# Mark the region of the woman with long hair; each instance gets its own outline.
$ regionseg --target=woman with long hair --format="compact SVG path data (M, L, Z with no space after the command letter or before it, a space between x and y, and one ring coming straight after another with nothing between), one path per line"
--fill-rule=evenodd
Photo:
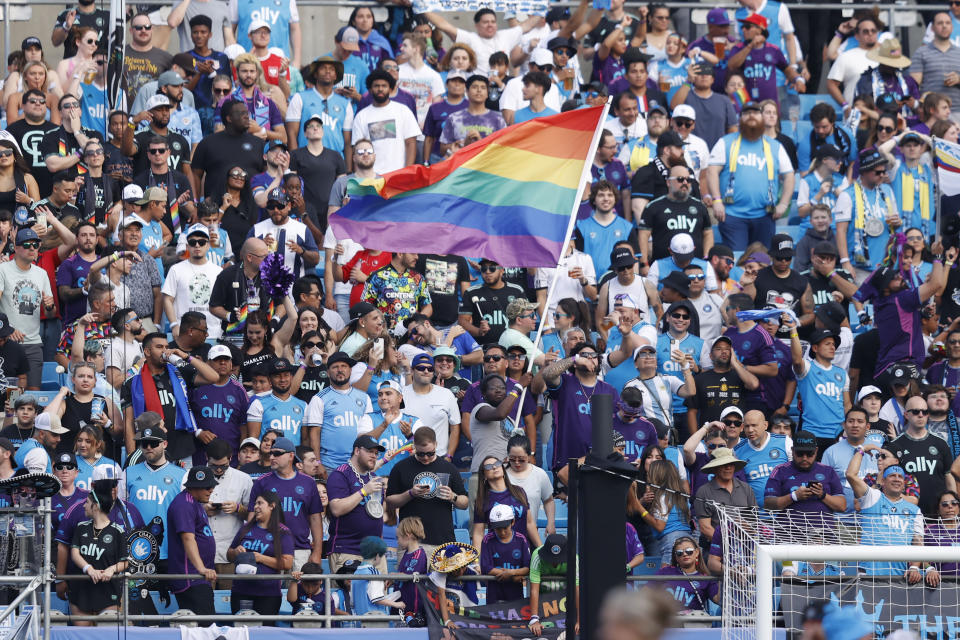
M232 246L238 250L243 244L251 227L257 222L260 209L256 204L253 197L249 173L241 166L237 165L228 169L225 190L217 199L220 203L220 208L224 211L220 225L228 234Z
M421 15L416 15L413 19L413 33L424 38L427 42L427 49L425 59L427 64L432 68L437 70L440 59L444 57L445 52L442 47L443 43L443 34L439 29L435 29L425 17Z
M679 537L692 535L689 524L690 520L689 501L682 493L683 489L679 473L675 465L667 460L658 460L651 463L647 476L648 486L652 489L654 498L649 511L641 512L640 516L644 523L653 528L655 545L648 555L652 557L660 554L662 567L670 564L673 544Z
M378 410L378 390L381 383L387 380L393 380L402 386L404 382L402 372L406 360L395 347L395 343L389 332L384 331L380 335L367 340L354 354L354 359L367 365L363 375L352 383L353 387L367 393L371 400L374 410ZM410 366L405 366L408 371Z
M556 505L553 495L552 481L545 471L531 462L534 453L532 445L527 435L518 435L510 436L507 446L507 459L508 465L506 469L507 477L513 485L523 489L527 497L531 513L538 515L542 505L547 519L546 534L556 533L555 519Z
M667 59L666 48L667 41L672 31L670 17L670 10L664 4L653 3L648 6L648 12L645 21L641 20L633 40L642 40L646 44L642 48L645 55L649 56L651 62L658 63Z
M1 104L6 105L9 99L14 93L26 91L23 81L23 71L28 63L35 62L41 62L48 71L48 77L50 81L47 86L47 90L51 91L59 98L62 94L62 89L58 82L58 76L45 60L42 47L38 38L28 38L25 42L28 46L20 51L21 55L3 83L2 100ZM9 117L8 111L8 122L12 122ZM55 104L56 100L48 104Z
M102 429L94 424L87 424L80 428L75 440L74 449L78 470L78 474L75 482L80 489L88 490L92 485L92 479L95 467L102 466L115 466L116 462L104 455L105 445Z
M339 350L352 357L361 346L369 340L380 336L385 326L383 313L366 302L362 302L350 307L350 313L351 321L347 326L344 333L339 342Z
M276 492L265 491L255 499L253 511L253 518L243 525L233 540L227 552L227 561L236 562L241 554L252 554L257 574L281 574L292 569L294 551L292 534L285 524L280 498ZM250 608L262 615L278 615L281 604L281 579L265 581L234 580L231 591L231 612L235 614L243 608ZM276 626L272 621L267 626Z
M283 357L289 350L289 343L297 321L297 314L291 299L288 297L282 302L286 313L284 321L280 329L274 334L271 325L268 310L262 308L248 313L244 329L244 336L241 348L243 358L240 371L244 386L249 389L253 369L258 366L278 357Z
M97 66L94 60L94 55L98 47L98 37L97 30L90 26L75 26L71 29L69 37L73 38L76 43L77 49L76 55L62 60L58 65L57 72L61 89L68 87L71 83L75 75L94 74L97 70Z
M296 326L291 339L291 343L299 345L304 335L310 332L321 332L324 343L335 334L331 327L323 320L321 312L316 308L312 306L304 306L298 313Z
M121 414L110 399L93 393L97 382L95 366L88 362L81 362L73 365L72 370L73 391L64 385L43 411L60 417L63 428L67 429L68 433L63 434L57 448L57 452L74 451L77 436L84 425L95 425L102 430L105 435L104 439L111 438L107 444L112 452L112 443L123 435Z
M121 189L114 189L115 182L111 177L104 174L105 150L103 143L96 139L90 139L83 149L83 158L88 172L82 174L83 186L79 188L75 204L81 213L81 220L90 222L96 225L106 222L108 216L119 216L122 212Z
M5 137L0 139L0 210L15 211L18 206L27 206L33 201L40 199L39 187L34 177L30 174L30 170L19 146L12 138Z
M60 96L58 92L53 91L49 86L57 85L45 63L38 61L26 62L20 74L22 87L20 91L11 93L5 103L8 125L19 120L23 117L22 107L24 93L32 89L42 92L47 109L47 118L54 124L60 125L60 114L59 109L52 109L51 105L56 105Z
M677 580L656 583L673 595L681 610L708 611L707 601L719 602L719 583L714 580L708 581L701 579L709 575L701 550L693 537L684 535L675 539L669 550L669 560L657 571L656 575L676 576Z
M854 132L858 149L865 149L868 145L868 141L871 135L874 131L880 114L877 108L874 100L872 94L862 94L855 97L853 101L853 107L859 110L861 115L859 121L856 131Z
M359 50L357 54L367 66L370 71L374 71L383 58L394 56L393 50L388 40L380 33L376 29L375 17L371 8L366 6L360 6L353 9L348 20L348 25L354 27L359 33Z
M939 138L953 143L957 143L960 136L960 125L949 119L947 120L937 120L931 128L931 137Z
M910 265L910 284L917 287L924 282L932 270L934 256L927 246L926 240L920 228L910 226L905 232L906 244L903 249L903 266Z
M448 72L452 70L459 70L463 71L469 75L477 68L477 56L473 49L468 45L461 43L454 43L439 60L439 69L445 83Z
M725 81L724 88L724 92L731 99L738 116L744 103L744 96L749 96L746 93L746 81L744 75L739 71L728 71Z
M944 490L937 499L938 516L936 520L927 523L923 542L925 546L942 546L960 547L960 496L955 490ZM927 570L925 577L927 584L932 587L936 587L940 581L940 577L945 575L956 578L960 573L960 563L934 563L931 569Z
M542 545L536 522L536 515L531 512L526 495L523 489L513 484L505 472L503 461L495 456L484 456L478 470L478 487L474 507L473 527L471 537L475 544L482 542L490 512L496 504L505 504L511 506L516 514L514 528L526 536L534 549Z
M561 358L565 357L562 337L567 330L573 327L579 327L584 329L585 334L589 336L591 315L585 302L580 302L572 298L563 298L558 302L553 314L553 326L549 331L545 331L542 337L544 351L548 351L552 348L558 350Z
M778 141L784 148L794 167L798 167L798 163L796 146L793 139L783 133L781 125L781 116L778 103L771 99L767 99L760 102L762 121L766 130L763 134ZM797 168L797 172L806 172L808 167Z
M896 114L882 113L878 117L876 125L867 142L867 147L878 147L882 144L895 137L899 132L899 124Z
M90 519L77 525L73 535L70 554L73 565L90 578L92 583L78 582L70 592L70 606L72 615L96 615L105 611L119 611L123 581L115 581L111 579L116 573L124 571L127 566L126 534L122 528L112 522L109 515L115 501L112 492L101 487L94 487L83 503L84 514ZM91 626L92 622L75 622L79 626Z

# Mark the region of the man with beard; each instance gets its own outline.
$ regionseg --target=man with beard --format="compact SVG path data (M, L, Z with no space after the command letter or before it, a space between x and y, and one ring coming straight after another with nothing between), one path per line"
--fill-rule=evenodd
M657 143L657 153L650 163L638 169L631 180L632 207L633 219L639 221L648 203L667 194L668 190L667 180L670 175L670 169L675 166L685 166L683 151L683 141L675 131L670 130L662 133L659 137ZM699 197L699 189L695 183L691 183L693 197Z
M584 343L571 350L571 356L557 361L542 369L535 377L530 386L530 392L536 395L545 391L555 403L553 433L554 442L553 457L549 467L555 472L566 465L568 460L586 455L591 445L591 406L588 399L596 393L609 394L612 398L614 407L618 406L619 395L616 389L598 378L599 364L599 354L592 344Z
M657 148L660 135L669 128L669 120L666 108L660 105L652 105L646 115L646 135L632 140L623 146L618 157L632 175L642 167L648 165L653 157L657 155ZM630 100L636 109L636 101L629 92L622 92L618 97L618 103L625 104Z
M132 104L136 97L138 90L149 81L157 79L163 72L169 70L172 64L173 55L153 44L153 26L149 14L140 12L130 20L130 39L125 48L123 59L123 82L127 95L128 104Z
M750 242L760 241L765 245L774 234L775 219L784 216L793 197L794 181L793 168L786 151L778 141L763 137L764 127L759 103L749 102L741 110L740 133L728 134L719 140L712 150L707 176L708 194L724 240L735 251L743 251ZM775 205L778 189L781 193L779 202ZM778 180L783 177L782 191Z
M816 436L807 431L799 431L793 439L792 460L776 466L767 480L764 496L764 508L771 510L783 510L813 515L827 516L832 512L841 512L846 510L846 499L841 481L837 473L832 467L816 462L818 448Z
M167 96L156 94L148 100L145 110L133 116L135 122L148 121L148 128L134 135L131 127L125 127L122 149L125 154L133 157L133 173L137 177L151 166L148 143L152 138L157 137L166 140L171 153L165 160L172 170L182 172L189 168L191 144L181 135L169 129L172 106ZM136 183L142 185L146 184L137 180Z
M136 362L143 358L143 351L138 337L144 334L143 322L132 308L124 307L113 314L111 321L115 334L106 346L105 353L105 375L107 379L114 388L119 389L126 378L127 372L131 370Z
M759 13L754 13L740 20L743 42L733 46L727 61L727 65L730 72L743 70L747 90L751 100L758 101L769 99L777 101L780 78L776 71L782 72L798 93L803 93L806 89L806 81L790 63L778 46L767 41L769 35L767 18Z
M739 291L739 283L734 279L730 277L730 273L735 263L733 251L728 246L721 244L716 244L707 252L707 258L711 270L715 276L718 288L717 293L722 296Z
M388 72L378 69L369 74L365 83L374 102L358 112L353 124L353 129L357 139L371 139L376 153L375 171L382 174L413 164L416 156L416 141L421 132L414 114L404 105L391 101L390 94L396 84L396 80Z
M352 452L352 444L357 436L357 428L362 417L372 411L372 405L366 392L356 389L350 384L351 370L355 363L348 355L342 352L336 352L327 358L329 386L318 393L308 404L302 425L308 432L311 446L320 458L317 469L318 478L326 478L328 469L332 470L347 462Z
M770 242L769 254L773 264L760 270L755 277L745 273L741 280L744 293L753 297L757 308L773 307L792 310L798 319L800 327L812 327L814 322L814 307L812 291L808 279L791 268L791 262L794 256L794 244L790 234L775 234ZM789 339L790 330L783 326L776 337L783 339Z
M74 231L77 238L77 250L75 254L63 262L57 270L56 279L59 297L63 305L63 322L65 326L69 325L87 312L86 296L82 289L89 273L90 267L98 258L96 253L97 239L97 230L94 224L87 222L81 222Z
M302 277L319 262L319 251L312 233L304 223L290 218L290 203L283 188L275 188L267 193L266 210L270 218L257 223L250 231L250 236L262 239L268 246L284 256L286 266L291 269L295 277Z
M459 317L459 323L479 344L484 345L498 342L500 335L507 328L506 308L514 298L525 298L524 290L517 285L505 281L503 267L491 260L483 259L480 263L480 272L482 283L469 288L463 293Z
M264 396L255 396L247 409L247 436L262 439L268 430L279 431L293 442L308 443L307 429L301 428L304 418L307 403L292 394L293 365L284 358L278 358L268 365L268 371L271 387L271 394Z
M186 231L189 259L178 262L170 267L161 290L163 297L164 310L168 318L175 319L170 323L175 340L179 334L179 322L186 312L198 312L206 316L205 326L191 329L207 340L217 340L221 334L216 317L209 310L209 301L213 286L222 269L208 259L209 231L206 225L197 223L190 226Z
M164 95L169 101L172 108L170 126L172 130L182 135L190 141L192 153L203 136L199 115L193 105L185 101L185 79L176 71L172 69L159 74L157 95ZM177 54L175 61L185 65L190 64L183 72L189 76L196 75L192 65L194 59L187 54Z
M307 75L313 82L313 86L292 96L286 111L286 129L289 149L295 150L308 144L306 128L312 119L319 119L322 131L322 147L337 152L345 157L347 166L351 166L351 145L354 110L350 100L334 91L334 85L342 80L344 71L343 63L329 56L322 56L310 64Z
M34 420L34 432L32 437L24 441L17 450L14 457L17 467L25 468L32 473L52 473L51 457L56 449L63 434L69 433L68 429L62 427L59 416L51 413L42 413Z
M721 419L721 414L726 407L739 405L744 397L744 390L755 390L759 388L759 379L744 366L735 355L731 339L726 336L720 336L713 340L709 353L713 367L702 371L694 376L697 392L688 402L687 425L690 433L695 433L701 425Z
M812 161L817 157L816 152L823 145L834 145L840 152L839 172L844 173L852 165L856 158L857 144L850 134L836 123L837 115L833 107L826 103L822 102L815 105L810 111L809 120L813 126L808 136L801 136L798 142L797 149L798 166L796 171L805 172L810 170Z
M671 239L679 233L687 233L693 238L697 257L705 255L713 246L713 233L708 212L701 201L691 196L691 189L694 182L690 169L682 164L670 167L667 179L667 194L651 201L643 210L643 214L638 221L640 248L653 261L670 256L669 247Z
M78 5L74 8L64 10L57 17L51 36L51 41L55 47L62 44L64 48L63 59L74 57L77 53L76 39L69 34L74 27L90 27L98 31L98 46L105 45L102 41L110 21L109 11L96 8L96 0L79 0Z
M180 234L188 221L196 216L196 207L193 201L191 185L187 175L172 167L168 158L172 157L171 140L158 136L146 138L144 147L149 163L148 168L135 174L135 183L143 186L148 192L151 187L158 187L163 190L162 217L156 218L162 211L154 211L152 216L148 204L140 214L147 224L157 219L176 236Z
M233 99L227 99L221 106L224 122L224 130L205 137L198 146L193 157L192 168L198 195L214 195L224 193L227 171L237 165L251 175L258 173L262 160L263 140L248 132L250 117L247 107L243 102Z
M44 135L58 127L46 119L47 110L46 97L44 92L34 89L30 89L23 93L21 100L23 117L9 125L6 130L12 135L20 148L33 176L37 181L39 192L43 194L49 193L51 188L50 179L50 173L47 169L40 147Z

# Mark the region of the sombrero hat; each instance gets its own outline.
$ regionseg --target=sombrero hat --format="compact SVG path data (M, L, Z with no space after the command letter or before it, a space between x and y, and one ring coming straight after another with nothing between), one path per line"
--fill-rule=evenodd
M29 487L35 489L37 498L44 498L51 497L61 490L61 483L55 476L45 473L22 473L0 481L0 492L7 493L12 493L18 489L25 487Z
M443 573L449 573L468 566L478 560L479 556L478 550L473 546L469 544L458 542L448 542L440 545L434 552L431 558L431 567L436 571Z

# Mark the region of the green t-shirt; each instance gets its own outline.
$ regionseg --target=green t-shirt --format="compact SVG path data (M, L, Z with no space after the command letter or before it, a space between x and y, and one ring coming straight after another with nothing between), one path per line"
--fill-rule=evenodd
M561 580L544 580L544 578L566 578L567 574L567 563L551 564L542 562L540 558L540 550L544 547L540 546L534 551L531 558L529 577L531 583L541 584L542 590L556 591L565 588L565 581ZM579 559L577 556L576 579L576 584L579 585Z

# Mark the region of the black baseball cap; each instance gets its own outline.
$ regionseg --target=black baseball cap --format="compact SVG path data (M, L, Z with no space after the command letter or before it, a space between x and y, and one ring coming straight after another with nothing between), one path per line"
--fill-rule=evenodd
M805 430L801 430L794 435L793 440L793 452L812 452L817 450L817 441L815 436L810 432Z
M186 480L184 484L184 488L189 489L206 489L216 487L218 483L211 468L207 466L195 466L190 469Z
M846 312L842 305L834 301L829 302L821 305L815 309L815 317L819 319L828 330L835 333L839 331L842 323L847 317Z
M614 270L625 267L634 265L637 261L633 251L629 247L615 247L611 253L611 266Z
M376 450L382 453L386 451L385 447L379 444L379 442L369 435L361 435L354 440L353 448L359 447L365 449L372 450Z
M809 341L811 345L815 345L828 338L834 338L835 346L839 347L841 340L839 335L835 332L828 329L815 329L810 335Z
M772 237L769 254L771 258L792 258L795 254L795 246L792 237L788 234L777 234Z
M14 332L14 328L10 324L8 318L6 314L0 313L0 338L5 338L10 336Z
M275 358L268 369L269 375L274 375L284 373L291 373L295 371L295 367L285 358Z
M376 311L376 307L368 302L362 301L355 304L349 308L349 317L351 322L355 321L371 312Z

